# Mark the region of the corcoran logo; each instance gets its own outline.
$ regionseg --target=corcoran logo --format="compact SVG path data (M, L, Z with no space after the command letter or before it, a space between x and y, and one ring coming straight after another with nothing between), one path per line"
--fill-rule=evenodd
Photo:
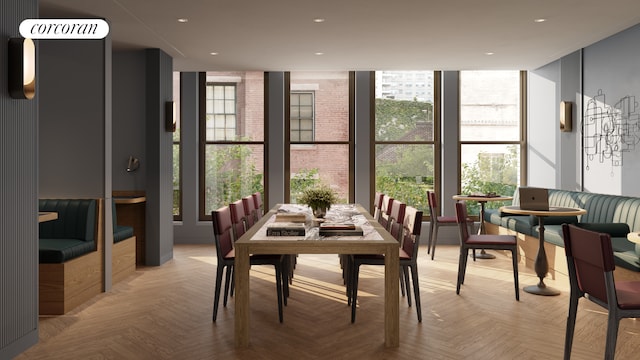
M101 39L107 36L109 32L109 25L104 19L27 19L21 22L19 29L20 33L24 38L39 39Z

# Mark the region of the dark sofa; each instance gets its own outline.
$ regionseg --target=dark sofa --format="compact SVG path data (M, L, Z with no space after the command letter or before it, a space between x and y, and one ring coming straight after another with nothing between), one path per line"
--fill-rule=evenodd
M561 227L562 223L570 223L599 232L609 233L611 236L616 265L633 271L640 272L640 246L631 242L626 238L629 232L640 231L640 198L612 195L563 190L549 189L549 205L557 207L578 207L586 210L586 214L580 216L550 217L545 217L545 241L560 247L564 247ZM517 215L502 213L497 209L488 209L485 213L485 222L522 234L538 238L538 221L537 217L525 215ZM515 191L513 205L519 205L518 190Z

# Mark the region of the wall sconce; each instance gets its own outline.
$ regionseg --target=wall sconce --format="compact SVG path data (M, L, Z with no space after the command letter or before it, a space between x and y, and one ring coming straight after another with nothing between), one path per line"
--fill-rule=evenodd
M174 102L172 101L169 101L165 102L165 130L168 132L175 132L176 130L176 120L177 116L176 111L176 106Z
M10 38L8 45L8 79L9 93L12 98L19 99L31 99L35 96L36 74L36 60L35 45L32 39L26 38Z
M140 166L139 159L132 156L129 156L128 163L128 165L126 169L127 172L132 172L136 171L139 167Z
M572 103L568 101L560 101L560 113L559 117L560 121L560 132L572 132Z

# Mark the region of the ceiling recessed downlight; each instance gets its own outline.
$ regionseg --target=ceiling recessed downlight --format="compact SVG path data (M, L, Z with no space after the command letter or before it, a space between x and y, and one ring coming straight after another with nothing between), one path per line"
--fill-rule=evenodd
M544 18L538 18L533 20L535 21L533 22L540 23L544 22L548 19Z
M325 54L322 52L315 52L315 55L320 56Z
M312 20L316 23L321 23L325 22L325 19L323 18L315 18Z
M180 23L185 23L189 21L187 18L179 18L176 20Z
M219 54L218 52L210 52L210 55L215 56Z
M484 54L488 56L494 55L496 53L492 52L485 52Z

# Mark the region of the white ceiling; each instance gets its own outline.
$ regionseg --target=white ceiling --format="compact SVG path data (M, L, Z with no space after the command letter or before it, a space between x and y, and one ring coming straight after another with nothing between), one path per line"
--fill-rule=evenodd
M640 23L640 0L454 0L440 1L418 0L115 0L40 0L40 17L101 17L109 20L114 49L161 48L173 58L174 69L181 71L250 70L270 71L317 70L413 70L534 69L630 27ZM324 23L314 23L313 18L325 18ZM178 23L177 18L188 18L188 23ZM533 21L538 18L548 19L540 24Z

